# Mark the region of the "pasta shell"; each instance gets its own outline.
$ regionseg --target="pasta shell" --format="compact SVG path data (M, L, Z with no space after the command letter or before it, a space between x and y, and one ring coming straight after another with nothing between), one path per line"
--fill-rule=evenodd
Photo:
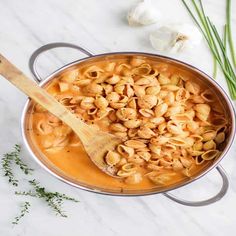
M132 57L130 61L130 64L133 66L137 66L135 67L139 66L140 66L140 65L145 63L145 60L141 58L137 57Z
M120 77L117 75L113 75L113 76L105 80L106 83L111 84L113 85L118 83L120 81Z
M182 133L182 129L180 125L177 123L173 121L169 121L168 123L167 121L167 126L166 126L168 131L173 134L179 135L178 134Z
M185 168L190 168L193 163L193 160L191 158L187 157L185 157L181 156L180 159L180 160L182 164Z
M72 130L69 126L65 125L61 125L61 126L54 127L53 133L54 133L56 137L62 137L66 136L72 132Z
M97 108L101 109L105 109L108 105L109 104L107 100L102 96L97 96L94 102L94 104L95 104Z
M71 70L63 74L60 78L61 81L68 83L72 83L77 79L79 75L79 71L77 70Z
M166 103L162 103L162 104L157 105L155 108L154 112L156 117L160 117L164 115L167 111L168 109L168 105Z
M175 159L172 164L173 170L175 171L179 171L183 169L183 164L177 159Z
M223 117L218 117L220 118L214 118L211 120L211 124L214 126L225 126L227 124L227 120Z
M109 127L112 131L121 132L126 132L127 130L127 128L123 125L119 123L114 123L109 126Z
M155 137L155 133L149 128L145 127L141 127L138 131L138 135L140 138L149 139L153 137L154 135Z
M144 163L145 161L142 159L136 154L133 155L133 156L128 159L128 161L135 164L139 164L139 165Z
M137 98L131 98L127 105L127 107L135 109L137 108L136 99Z
M111 62L107 64L106 63L105 70L108 72L113 72L115 68L116 64L115 62Z
M161 147L154 144L151 144L150 142L149 147L149 148L153 153L158 155L159 157L161 154Z
M153 108L157 103L157 97L154 95L145 95L138 98L138 104L140 108L149 109Z
M164 136L159 136L155 138L152 138L150 141L151 144L159 145L163 145L166 144L169 140L169 138Z
M83 75L88 78L94 79L99 77L102 71L103 72L105 71L97 66L91 66L89 67L84 71Z
M211 160L219 156L220 152L217 150L209 150L205 152L201 155L201 156L203 160Z
M198 113L195 115L199 114L203 115L208 118L208 116L210 112L211 109L209 105L207 104L198 104L194 106L194 110ZM198 116L197 117L200 119ZM202 119L205 120L207 119Z
M186 145L186 144L185 140L181 138L175 137L168 139L168 143L172 144L176 146L181 146L179 147L184 146Z
M78 79L74 81L73 84L77 86L83 87L88 85L92 82L91 81L90 79Z
M199 95L190 95L191 102L195 103L199 103L202 104L206 101Z
M86 92L89 94L98 95L102 94L103 90L103 87L100 85L96 83L90 83L90 84L86 86Z
M140 151L142 152L137 152L137 153L140 157L146 161L150 161L148 160L151 158L151 154L150 153L146 151L147 152L143 151Z
M128 132L128 136L131 138L135 137L137 135L138 129L134 128L135 129L129 129Z
M215 100L215 95L208 89L209 90L204 90L206 91L202 92L200 96L207 102L214 102Z
M200 86L196 83L191 81L187 81L185 84L185 89L189 92L195 95L200 93Z
M193 121L189 122L187 124L187 129L192 132L194 133L199 127L199 124L197 122Z
M165 185L170 181L171 181L176 174L177 173L161 173L163 174L154 175L156 176L149 175L148 177L151 181L157 185Z
M45 120L39 120L37 123L37 130L41 133L39 134L46 135L52 133L53 129L53 127L48 124Z
M124 122L124 126L128 128L137 128L141 125L142 121L140 120L136 120L138 119L134 120L129 120Z
M138 169L137 168L133 163L127 163L125 164L120 168L124 171L129 172L134 172Z
M206 161L203 159L202 158L200 155L195 157L195 161L196 165L200 165L204 163Z
M69 90L69 84L65 82L60 82L58 83L60 91L60 92L64 92L68 90Z
M63 147L67 146L67 145L69 142L69 140L67 136L62 136L55 138L53 142L53 147Z
M121 138L122 140L126 140L127 138L127 133L125 132L116 132L113 134L117 137Z
M193 119L187 114L185 113L181 114L177 114L170 117L173 121L178 122L189 122Z
M177 91L181 88L180 87L172 84L168 84L161 86L161 89L171 91Z
M165 85L170 84L170 79L166 76L163 74L159 74L158 79L158 83L159 81L160 85Z
M203 133L202 137L204 142L212 140L216 137L216 131L214 130L207 130L207 131Z
M60 119L55 116L51 114L49 114L47 118L47 121L49 125L53 127L57 127L58 126L62 123Z
M96 114L96 120L100 120L106 117L106 115L107 117L109 113L113 111L113 109L108 107L109 108L103 109L99 109Z
M201 151L194 150L190 148L187 149L187 150L190 155L193 156L199 156L205 152Z
M135 109L129 108L121 108L116 111L116 116L122 121L132 120L136 118L137 114Z
M126 105L126 103L120 102L111 102L110 104L110 108L111 107L115 109L117 109L124 108Z
M177 74L173 74L170 78L170 84L177 85L178 85L179 82L181 78L181 76Z
M146 144L141 141L137 140L129 140L124 143L126 146L131 147L135 149L142 148L146 147Z
M92 97L84 97L81 102L80 105L81 108L87 110L91 110L89 109L95 108L94 101L96 100Z
M142 96L144 96L146 94L145 87L144 86L134 85L133 88L134 88L134 92L137 97Z
M117 176L123 177L127 177L132 175L136 172L129 171L129 172L123 170L119 170L117 173Z
M212 150L216 149L216 143L212 140L210 140L206 142L203 144L203 150L207 151L208 150Z
M215 140L217 144L219 144L223 143L225 140L225 133L224 132L220 132L216 135Z
M150 109L139 109L139 113L143 116L148 118L154 116L154 112Z
M145 93L148 95L157 95L160 91L161 87L158 85L154 86L151 86L146 88Z
M107 95L113 91L113 86L109 84L102 84L102 86L104 90L106 95Z
M143 63L145 64L142 64L138 67L134 68L132 71L133 74L138 75L148 75L151 71L151 66L149 64Z
M132 157L134 154L134 149L130 147L128 147L124 145L118 145L117 150L121 155L128 158L128 157Z
M182 88L180 88L176 93L176 101L187 101L185 100L189 99L190 95L188 91L186 89Z
M200 141L198 141L194 143L192 148L194 149L192 150L201 151L203 147L203 143Z
M108 151L108 152L105 158L107 164L112 166L115 165L120 162L121 157L120 156L118 153L112 151Z

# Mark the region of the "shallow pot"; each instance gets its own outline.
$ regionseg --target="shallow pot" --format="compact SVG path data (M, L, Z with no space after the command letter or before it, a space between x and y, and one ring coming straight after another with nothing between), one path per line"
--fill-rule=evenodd
M235 131L235 115L233 106L228 96L219 84L205 73L194 67L181 61L175 59L154 54L134 52L116 52L98 55L94 55L88 51L78 46L66 43L51 43L43 46L36 50L32 55L29 62L30 69L39 85L39 86L43 87L50 82L56 77L68 70L74 69L78 64L91 61L95 62L104 59L108 60L113 58L117 58L121 56L138 56L144 58L154 59L157 61L173 65L188 71L197 76L197 78L206 84L213 90L220 100L225 109L230 124L227 138L225 142L225 146L220 156L200 172L182 181L160 188L153 188L149 190L138 190L113 191L109 189L100 188L78 181L67 176L61 171L49 162L37 147L28 134L27 126L28 122L30 105L32 104L30 98L26 103L23 110L21 120L21 129L25 145L33 158L48 172L66 183L81 189L102 194L124 196L140 196L161 193L167 197L181 204L192 206L201 206L210 204L219 200L226 194L229 183L226 175L223 169L219 164L228 151L233 142ZM175 189L190 183L202 177L215 167L222 178L222 185L220 191L214 196L209 199L195 202L181 199L167 192ZM39 55L48 50L59 47L67 47L74 48L85 54L85 58L77 60L62 67L51 74L44 79L41 78L37 71L36 62Z

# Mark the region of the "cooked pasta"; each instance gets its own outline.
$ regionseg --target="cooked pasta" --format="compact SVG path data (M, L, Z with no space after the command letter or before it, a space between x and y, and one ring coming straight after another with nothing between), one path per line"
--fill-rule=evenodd
M195 82L193 77L169 65L139 58L126 58L120 60L108 61L79 67L60 76L52 85L47 87L48 91L53 94L57 100L65 106L79 118L88 124L115 135L122 139L122 143L114 150L110 150L104 157L104 161L112 168L117 170L116 174L124 179L123 187L149 182L149 186L163 186L175 181L192 176L199 170L219 156L224 142L227 137L228 122L220 104L216 106L217 99L213 92L202 84ZM43 152L49 157L55 158L54 162L58 165L61 151L75 149L80 155L85 154L80 142L72 130L55 117L36 104L32 115L33 119L34 131L37 135L37 139ZM83 162L77 165L79 173ZM57 162L54 154L58 153Z

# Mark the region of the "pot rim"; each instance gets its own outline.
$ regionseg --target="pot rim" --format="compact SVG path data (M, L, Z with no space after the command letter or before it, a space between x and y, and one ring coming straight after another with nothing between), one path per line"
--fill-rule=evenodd
M157 54L141 52L111 52L109 53L105 53L94 55L80 59L76 60L65 65L56 70L49 75L38 84L41 88L45 84L51 80L59 73L65 70L82 62L92 59L106 56L121 55L131 56L133 55L138 56L142 56L153 57L167 60L175 63L180 64L187 68L191 71L194 71L198 73L216 87L217 87L221 94L224 98L230 111L230 115L232 120L232 126L230 136L227 144L220 156L213 164L204 170L195 177L194 178L190 178L174 186L167 187L165 190L158 190L150 189L144 190L148 192L141 193L117 192L112 192L104 191L95 187L93 188L80 185L70 181L57 174L37 158L37 157L32 150L28 141L25 128L26 115L28 108L28 106L31 100L32 99L28 98L23 108L22 114L20 119L21 131L25 146L35 161L48 172L58 179L71 186L84 190L91 192L105 195L116 196L143 196L164 193L177 189L191 183L207 174L211 170L218 166L219 162L223 159L228 152L233 143L235 136L235 132L234 132L236 124L235 118L236 114L234 107L230 98L224 90L221 85L204 72L196 67L192 65L177 59Z

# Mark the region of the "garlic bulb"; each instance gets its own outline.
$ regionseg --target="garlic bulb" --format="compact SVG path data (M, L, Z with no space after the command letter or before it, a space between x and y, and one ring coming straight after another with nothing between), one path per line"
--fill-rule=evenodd
M128 22L130 26L147 25L152 24L158 21L161 15L160 12L159 12L152 7L147 1L144 1L139 3L129 11L127 16Z
M150 35L150 40L152 45L156 50L163 51L178 52L186 48L193 48L194 46L199 45L202 39L202 36L196 26L189 24L176 24L174 25L162 26Z

